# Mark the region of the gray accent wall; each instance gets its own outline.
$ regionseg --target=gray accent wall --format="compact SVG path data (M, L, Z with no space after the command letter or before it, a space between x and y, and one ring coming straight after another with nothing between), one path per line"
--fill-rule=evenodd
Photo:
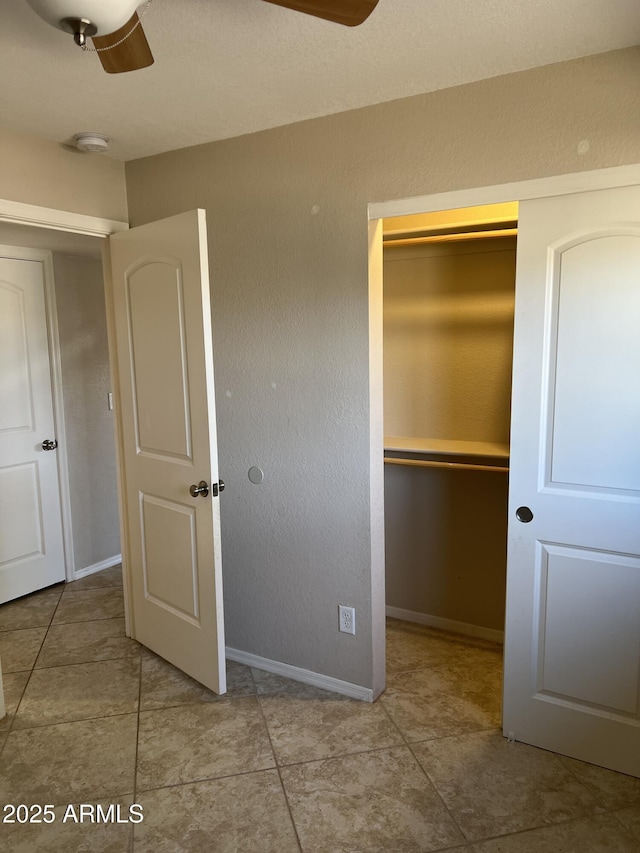
M640 162L640 49L634 48L509 75L127 163L126 174L130 223L135 226L199 206L207 210L221 474L228 486L221 499L225 620L228 646L366 686L373 686L372 556L369 523L370 487L367 203ZM356 607L356 636L338 633L338 604ZM264 469L264 481L256 486L247 476L252 465Z
M119 526L113 412L108 410L107 397L110 387L103 277L101 260L54 252L53 259L60 346L69 475L75 570L79 571L120 554Z

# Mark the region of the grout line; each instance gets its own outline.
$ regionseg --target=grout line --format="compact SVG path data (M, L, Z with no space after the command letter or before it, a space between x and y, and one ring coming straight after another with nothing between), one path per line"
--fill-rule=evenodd
M125 717L130 716L136 713L135 711L119 711L110 715L109 713L100 715L77 719L61 720L34 725L22 726L15 729L16 732L40 730L62 725L70 725L96 721L101 720L108 720L120 717Z
M143 708L139 709L141 713L152 713L165 711L180 708L185 708L197 706L213 706L221 704L225 702L238 702L242 700L253 699L258 699L257 694L251 694L229 697L225 694L220 695L214 694L217 698L183 702L177 702L173 704L163 705L159 707Z
M59 621L49 626L55 628L70 625L85 624L90 622L107 621L115 619L123 619L125 614L119 614L121 615L101 616L89 619L78 619L66 621L65 622Z
M387 717L400 736L404 744L408 746L409 742L388 709L385 702L380 702L379 700L385 695L383 694L378 699L379 703Z
M45 624L24 626L20 627L12 628L4 628L0 629L0 639L2 636L2 634L11 633L15 633L19 631L34 630L45 628L48 629L50 626L50 622Z
M7 728L3 733L6 735L4 741L0 754L2 754L7 743L11 732L13 731L14 724L35 668L36 663L41 652L45 642L54 617L59 605L62 595L62 591L47 625L37 626L37 627L46 629L36 655L34 657L32 667L28 670L20 670L20 672L28 671L29 673L17 705ZM29 630L28 628L14 630ZM12 673L3 673L3 675L8 675Z
M445 801L438 787L418 758L413 747L419 745L417 744L413 745L409 743L406 743L419 769L424 775L436 794L446 812L465 840L465 842L471 841L466 833Z
M33 672L41 672L81 666L86 666L95 664L110 663L117 661L134 660L137 656L141 657L141 652L136 649L136 654L132 654L120 656L96 659L91 659L66 663L58 663L47 666L33 667Z
M136 744L134 757L133 776L133 803L136 803L137 791L137 773L139 746L140 724L141 703L142 689L142 672L143 656L140 652L139 661L139 674L138 695L136 725ZM135 825L131 825L131 829L129 847L130 853L133 853L135 840Z
M299 849L302 853L303 848L297 827L294 818L291 806L282 777L280 766L273 743L267 720L259 695L256 694L257 703L267 734L279 780L295 836ZM257 684L253 675L253 672L250 666L251 675L257 690Z
M135 654L130 654L119 656L95 659L91 659L76 661L69 663L58 663L46 666L34 666L33 671L38 672L48 671L56 669L61 669L74 666L79 666L100 663L112 662L119 660L131 660L142 654L138 650Z
M399 743L363 749L351 752L344 752L305 760L288 762L277 765L280 769L285 769L324 762L348 759L357 756L366 755L381 752L387 752L393 750L403 750L409 744Z
M202 783L223 781L237 777L255 775L271 772L277 772L277 767L260 767L256 769L239 771L235 773L228 773L218 776L209 776L188 781L174 782L163 785L158 785L153 787L140 789L137 793L141 795L169 789L185 787Z
M416 755L414 747L420 743L424 743L425 741L421 741L417 743L410 742L404 734L386 706L386 702L381 702L381 704L391 722L395 726L409 751L420 772L422 772L436 794L453 823L458 829L465 840L461 843L466 843L469 839L447 805L434 781L430 777ZM436 740L442 740L442 738L431 738L426 741ZM421 671L415 670L411 672Z

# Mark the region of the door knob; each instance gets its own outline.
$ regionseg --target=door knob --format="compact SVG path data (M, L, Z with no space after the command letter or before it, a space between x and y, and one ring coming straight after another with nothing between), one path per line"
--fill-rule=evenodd
M52 440L44 440L41 445L42 449L45 451L50 451L55 450L58 446L57 438Z
M209 487L206 481L201 480L198 485L191 485L189 491L192 497L199 497L197 496L207 497L209 493Z
M218 483L213 483L211 489L212 495L217 497L225 488L225 484L223 480L219 480Z
M525 506L520 506L516 511L516 518L523 523L527 523L531 522L534 516L530 508Z

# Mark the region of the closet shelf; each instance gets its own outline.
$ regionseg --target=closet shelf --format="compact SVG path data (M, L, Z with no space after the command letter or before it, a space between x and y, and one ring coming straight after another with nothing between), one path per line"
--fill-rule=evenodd
M475 463L450 462L422 459L412 459L384 456L384 462L390 464L419 467L457 469L505 473L509 471L508 466L487 465Z
M401 437L386 437L384 463L418 467L441 468L496 472L508 472L509 446L502 443L436 439L424 439Z
M509 445L505 443L423 438L407 437L384 437L384 451L431 455L435 456L449 456L503 460L509 460Z

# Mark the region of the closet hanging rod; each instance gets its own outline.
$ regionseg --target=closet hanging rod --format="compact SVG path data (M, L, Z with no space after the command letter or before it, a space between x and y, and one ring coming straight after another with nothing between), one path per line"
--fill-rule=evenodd
M495 230L461 232L448 234L406 237L400 238L383 238L383 244L385 248L431 243L453 242L487 238L496 238L513 236L517 236L518 228L506 228Z
M502 466L494 466L471 463L451 462L441 462L433 460L421 460L397 458L384 456L384 463L420 467L441 468L497 472L508 472L510 468Z

